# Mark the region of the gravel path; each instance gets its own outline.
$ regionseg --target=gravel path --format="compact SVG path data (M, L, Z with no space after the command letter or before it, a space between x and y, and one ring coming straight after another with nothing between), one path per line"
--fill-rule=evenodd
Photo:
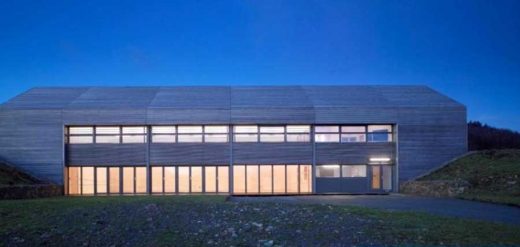
M449 198L441 198L421 197L398 194L393 194L389 195L325 195L303 196L278 196L256 197L231 197L230 200L237 202L277 202L282 203L315 204L348 205L384 209L394 211L411 211L424 212L438 215L490 221L493 222L520 225L520 207L502 205Z

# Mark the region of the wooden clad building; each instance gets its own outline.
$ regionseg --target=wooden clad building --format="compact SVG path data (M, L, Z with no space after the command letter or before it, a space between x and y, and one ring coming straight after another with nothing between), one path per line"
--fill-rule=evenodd
M235 87L195 86L191 87L104 87L34 88L0 105L0 157L37 177L64 185L67 194L76 195L105 194L162 193L296 194L313 193L384 193L397 191L399 182L411 179L467 151L466 110L465 106L425 86L241 86Z

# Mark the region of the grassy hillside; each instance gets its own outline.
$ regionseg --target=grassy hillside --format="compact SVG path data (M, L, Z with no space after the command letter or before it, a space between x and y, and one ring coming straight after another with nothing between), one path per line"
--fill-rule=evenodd
M482 151L460 159L445 167L419 180L454 180L461 179L466 181L470 184L470 188L465 191L461 196L462 198L518 205L520 207L520 149L510 149L508 150L492 150Z
M34 178L16 169L1 162L0 163L0 186L20 185L29 184L34 184L39 182Z

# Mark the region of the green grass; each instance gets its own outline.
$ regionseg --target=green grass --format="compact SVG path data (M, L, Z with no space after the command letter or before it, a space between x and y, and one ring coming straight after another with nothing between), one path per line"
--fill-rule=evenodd
M475 200L509 204L520 206L520 150L489 150L475 153L455 161L447 166L427 176L419 179L423 181L434 180L454 180L461 179L466 181L470 184L470 188L460 195L461 198Z
M520 245L520 227L486 222L434 216L422 213L393 212L349 206L303 205L268 203L240 203L226 202L223 196L120 196L116 197L66 197L45 199L0 201L0 245L32 246L37 245L72 246L84 245L99 246L121 245L144 246L168 246L233 245L237 246L262 244L264 240L272 240L274 244L287 245Z

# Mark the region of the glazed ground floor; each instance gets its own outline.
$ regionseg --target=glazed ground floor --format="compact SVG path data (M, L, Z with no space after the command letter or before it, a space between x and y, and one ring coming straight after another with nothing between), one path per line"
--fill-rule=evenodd
M210 166L194 165L162 166L70 166L65 168L65 190L68 195L136 194L186 194L195 193L218 194L249 194L253 195L266 194L302 194L325 193L382 193L392 191L395 167L390 165L319 165L314 167L307 164L262 164L260 165L214 165Z

